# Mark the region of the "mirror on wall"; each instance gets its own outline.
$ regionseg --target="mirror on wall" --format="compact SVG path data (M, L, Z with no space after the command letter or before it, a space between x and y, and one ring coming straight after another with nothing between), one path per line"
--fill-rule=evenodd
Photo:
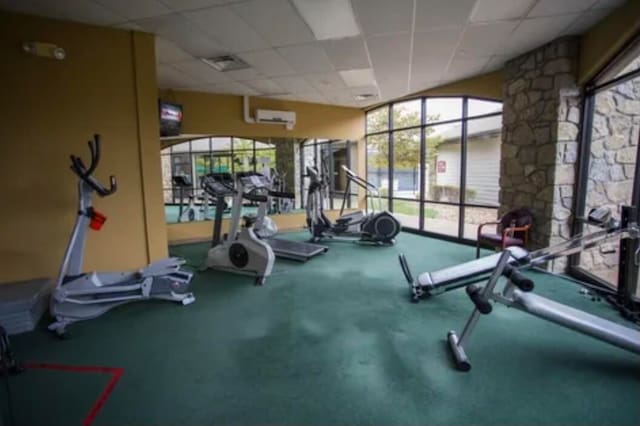
M305 212L308 180L305 176L307 166L315 166L321 173L328 184L325 209L340 209L344 199L345 208L357 207L357 192L355 188L348 189L346 177L342 164L357 171L357 143L345 140L280 138L246 138L227 136L207 136L189 140L166 142L161 151L163 190L166 222L170 224L214 220L218 201L203 188L202 182L206 175L224 173L230 174L232 178L239 172L254 172L267 176L273 190L292 194L292 198L271 198L266 207L268 216ZM244 199L241 212L242 216L258 214L259 204ZM224 217L230 217L233 206L233 197L227 196L221 204Z

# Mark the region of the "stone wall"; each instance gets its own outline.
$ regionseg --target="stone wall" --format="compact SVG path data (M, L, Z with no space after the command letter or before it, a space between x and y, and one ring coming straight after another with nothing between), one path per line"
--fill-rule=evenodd
M500 192L500 214L517 207L528 207L533 211L535 222L531 235L530 248L540 248L570 237L571 213L575 180L579 131L581 96L576 80L579 46L577 37L566 37L554 41L508 62L505 67ZM553 269L564 268L562 263Z

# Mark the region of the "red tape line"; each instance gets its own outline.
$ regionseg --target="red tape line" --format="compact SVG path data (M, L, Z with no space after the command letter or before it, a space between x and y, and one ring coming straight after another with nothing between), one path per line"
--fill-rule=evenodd
M30 369L43 369L59 371L87 373L96 373L111 374L111 378L99 396L82 422L82 426L90 426L106 402L108 398L123 374L125 370L121 368L94 366L81 366L41 363L23 363L23 367Z

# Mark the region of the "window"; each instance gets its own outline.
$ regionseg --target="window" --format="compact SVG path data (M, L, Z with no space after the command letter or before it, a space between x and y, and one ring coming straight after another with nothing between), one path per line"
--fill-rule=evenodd
M587 214L590 209L602 206L610 207L616 218L620 218L622 205L640 207L640 182L637 164L639 153L640 127L640 40L618 56L587 88L585 107L583 114L583 133L582 150L580 156L580 174L577 187L577 215ZM583 251L576 257L571 259L571 272L581 275L586 274L588 279L611 287L624 286L629 294L638 296L638 276L637 269L629 276L625 270L621 275L619 269L620 252L618 243L611 243ZM584 231L592 231L578 222L574 230L577 233Z
M383 207L392 211L405 227L470 240L476 237L477 224L495 220L497 215L501 150L502 104L496 101L463 97L427 97L387 105L367 113L367 179L380 187L383 198ZM392 116L392 128L382 124Z

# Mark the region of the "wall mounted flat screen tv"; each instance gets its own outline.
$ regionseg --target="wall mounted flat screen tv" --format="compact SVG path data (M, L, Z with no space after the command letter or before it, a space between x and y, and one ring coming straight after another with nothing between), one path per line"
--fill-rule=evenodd
M160 125L160 136L163 137L180 135L181 131L181 126L183 114L182 106L177 104L160 101L159 103Z

